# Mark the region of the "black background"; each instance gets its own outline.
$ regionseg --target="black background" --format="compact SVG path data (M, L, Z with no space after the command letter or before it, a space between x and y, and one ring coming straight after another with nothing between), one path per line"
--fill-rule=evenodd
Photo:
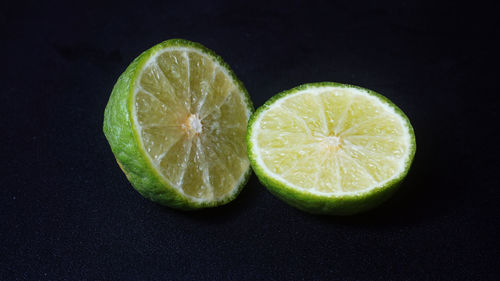
M499 49L492 39L499 38L498 4L482 6L478 1L459 6L455 3L427 4L403 1L385 2L259 2L182 1L88 4L64 2L24 3L13 1L0 3L1 57L1 115L0 280L107 280L111 279L160 280L257 280L262 279L301 280L499 280L499 231L498 125L491 121L498 117L496 97L499 92L497 54ZM226 207L192 212L180 212L149 202L134 191L118 167L102 132L103 112L115 81L128 64L143 50L169 38L183 38L201 43L222 56L246 86L257 108L277 92L308 82L333 81L358 85L381 92L406 112L415 128L418 148L414 164L400 191L382 207L361 215L346 217L330 217L309 215L288 206L272 196L253 176L240 196Z

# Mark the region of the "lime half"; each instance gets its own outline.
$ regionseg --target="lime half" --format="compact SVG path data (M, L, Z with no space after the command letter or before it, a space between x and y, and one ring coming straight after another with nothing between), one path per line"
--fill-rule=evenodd
M250 166L246 151L245 137L248 120L253 108L245 88L222 59L211 51L199 44L184 40L173 39L154 46L135 59L117 81L105 111L104 131L118 163L136 190L145 197L167 206L182 209L192 209L216 206L227 203L236 197L248 178L250 171Z
M402 111L386 98L372 91L360 87L328 82L303 85L281 93L272 98L259 108L251 118L247 135L247 142L249 157L253 168L260 181L275 195L291 205L308 212L314 213L346 215L361 212L377 205L389 197L408 172L416 150L414 132L408 119Z

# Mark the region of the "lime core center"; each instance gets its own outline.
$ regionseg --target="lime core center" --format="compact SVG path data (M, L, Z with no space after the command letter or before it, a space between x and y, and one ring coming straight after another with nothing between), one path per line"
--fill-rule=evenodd
M326 136L328 137L324 137L323 142L325 146L326 149L331 152L335 152L339 150L342 146L342 142L343 142L341 138L336 136Z
M202 130L202 124L198 114L189 114L188 118L186 120L183 125L184 128L186 132L189 136L195 136L201 134Z

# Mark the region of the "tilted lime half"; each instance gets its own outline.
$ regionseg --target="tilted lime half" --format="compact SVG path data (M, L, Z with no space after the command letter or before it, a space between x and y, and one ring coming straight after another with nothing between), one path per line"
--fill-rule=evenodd
M386 98L374 92L360 87L328 82L303 85L281 93L272 98L259 108L251 118L247 135L247 146L252 167L261 182L275 195L291 205L311 213L346 215L361 212L377 205L389 197L407 174L416 150L414 132L408 119L402 111Z
M245 138L248 120L253 108L245 88L222 59L211 51L197 43L179 39L172 39L159 44L144 52L132 62L116 83L105 111L104 122L104 131L118 163L136 190L145 197L164 205L180 209L193 209L222 205L235 198L246 182L250 173L250 166L246 151Z

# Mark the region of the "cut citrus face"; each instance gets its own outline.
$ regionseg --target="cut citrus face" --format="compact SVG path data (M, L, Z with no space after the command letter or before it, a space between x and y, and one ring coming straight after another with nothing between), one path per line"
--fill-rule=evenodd
M386 199L395 189L407 173L415 152L415 140L412 127L404 113L387 99L372 91L354 86L324 82L326 83L307 84L279 94L267 102L252 116L247 137L249 155L253 169L263 184L274 194L288 203L303 210L314 213L335 214L351 214L363 211L377 205Z
M201 45L184 40L176 39L166 41L146 51L133 62L117 82L105 112L104 131L120 166L134 187L144 196L159 203L176 208L187 209L216 206L229 202L238 194L248 178L250 166L246 151L245 137L248 120L253 109L246 90L222 59Z

